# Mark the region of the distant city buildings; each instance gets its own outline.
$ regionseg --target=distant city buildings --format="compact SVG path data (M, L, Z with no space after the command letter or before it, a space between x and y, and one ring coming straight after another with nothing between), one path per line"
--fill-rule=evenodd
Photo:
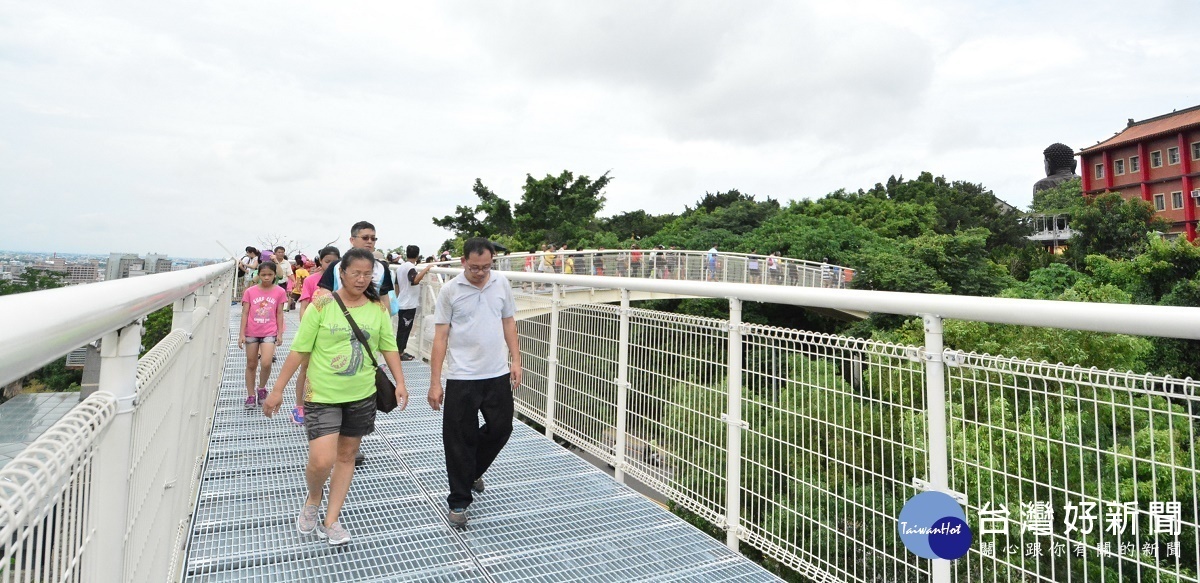
M1093 195L1105 192L1118 192L1126 199L1139 198L1151 204L1159 216L1171 223L1170 234L1185 234L1189 241L1195 241L1196 235L1197 207L1200 203L1200 184L1196 180L1200 175L1200 105L1141 121L1129 120L1126 128L1109 139L1080 151L1083 194Z
M106 265L105 280L113 280L172 271L174 262L165 255L155 254L147 254L144 258L132 253L111 253Z

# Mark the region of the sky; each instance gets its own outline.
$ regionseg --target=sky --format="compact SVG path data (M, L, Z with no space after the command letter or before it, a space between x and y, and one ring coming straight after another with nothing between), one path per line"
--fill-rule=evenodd
M818 197L838 189L869 188L893 175L915 178L921 171L982 184L1010 203L1025 209L1034 182L1044 176L1041 151L1054 141L1082 149L1123 130L1127 118L1143 119L1200 104L1200 54L1193 36L1200 8L1195 0L985 1L977 0L711 1L304 1L0 1L0 249L71 252L157 252L179 257L222 257L270 241L287 241L310 255L329 241L347 248L350 225L362 219L374 222L385 248L417 243L428 254L450 235L431 220L477 202L471 190L475 178L516 204L526 175L611 173L603 217L634 210L676 214L708 193L732 189L784 202Z

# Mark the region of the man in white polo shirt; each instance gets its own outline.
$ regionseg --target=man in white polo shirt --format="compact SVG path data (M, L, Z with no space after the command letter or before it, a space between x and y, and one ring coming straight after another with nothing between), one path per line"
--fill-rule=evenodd
M511 436L514 410L512 388L520 384L522 368L515 318L515 304L510 284L502 274L491 271L495 248L486 238L472 238L465 242L461 261L464 271L443 286L438 296L434 313L435 335L431 358L431 378L427 401L435 411L444 406L443 436L449 486L448 521L460 529L467 524L467 508L473 500L472 492L481 494L485 488L483 476ZM445 390L441 385L442 366L448 356ZM485 420L481 427L478 422L480 412Z

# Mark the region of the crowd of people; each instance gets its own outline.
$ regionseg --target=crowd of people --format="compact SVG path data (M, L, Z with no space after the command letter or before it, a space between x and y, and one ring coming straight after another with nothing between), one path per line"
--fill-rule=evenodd
M403 255L376 251L377 234L373 225L363 220L350 228L350 249L343 254L333 245L318 250L314 260L301 253L290 257L281 245L267 253L249 245L238 262L241 314L237 346L246 353L245 408L273 416L281 410L285 386L296 376L292 421L304 426L310 447L305 473L308 491L298 513L297 528L301 533L318 535L332 545L347 544L352 536L340 519L356 466L362 463L361 439L375 429L376 401L375 364L381 359L395 380L395 398L401 411L409 400L401 362L414 358L405 352L420 301L420 285L435 263L453 261L449 250L422 260L418 246L406 246ZM494 243L475 237L464 242L460 274L444 283L436 299L428 406L443 413L443 438L449 490L446 519L452 526L466 527L468 506L485 490L484 475L511 436L514 407L512 389L520 383L522 372L512 288L502 272L513 270L512 256L498 257ZM701 254L659 245L649 249L591 250L546 244L524 256L525 272L692 280L699 271L706 280L722 282L731 257L720 254L716 245ZM745 280L779 284L785 283L787 265L778 253L738 255ZM285 311L298 310L300 323L272 389L268 390L276 349L286 331ZM819 269L821 286L837 286L854 273L826 263Z
M715 244L705 252L681 250L674 246L657 245L643 250L635 242L627 249L607 250L603 247L586 250L580 246L573 250L566 245L548 243L532 249L525 255L523 271L527 272L666 279L742 282L780 285L793 283L802 284L819 276L822 287L843 287L852 280L855 271L825 262L819 266L819 274L811 264L784 261L779 251L764 255L753 249L749 254L723 255ZM500 265L501 270L510 270L504 265Z
M238 261L241 313L237 347L246 353L246 410L260 409L268 418L280 413L287 384L296 376L293 421L304 426L308 441L307 493L295 519L299 532L313 534L335 546L349 543L352 534L340 519L357 464L362 464L361 439L374 431L377 408L375 363L381 359L395 381L396 410L402 411L409 403L402 362L413 358L404 352L420 300L419 286L435 262L428 256L422 269L418 246L405 247L404 262L376 251L377 234L373 225L363 220L350 228L350 249L343 254L334 246L320 249L314 262L302 254L289 258L283 246L268 254L250 246ZM485 488L484 475L511 435L514 406L511 389L520 382L522 366L515 325L515 306L511 286L502 274L491 272L496 248L484 238L465 242L461 274L447 282L437 297L428 405L443 412L443 435L449 490L446 519L454 527L466 528L468 507ZM277 347L286 332L285 311L298 308L300 323L272 389L267 390ZM440 260L452 260L447 251Z

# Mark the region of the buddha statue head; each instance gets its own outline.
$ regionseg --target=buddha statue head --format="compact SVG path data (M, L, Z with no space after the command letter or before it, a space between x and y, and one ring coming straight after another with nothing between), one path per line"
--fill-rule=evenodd
M1051 188L1063 182L1080 177L1075 172L1077 165L1074 152L1069 146L1061 143L1055 143L1044 149L1044 164L1046 177L1036 182L1033 189L1034 193Z
M1077 164L1074 152L1070 147L1060 143L1053 143L1044 150L1044 160L1046 175L1050 176L1058 174L1067 174L1074 175L1076 170Z

